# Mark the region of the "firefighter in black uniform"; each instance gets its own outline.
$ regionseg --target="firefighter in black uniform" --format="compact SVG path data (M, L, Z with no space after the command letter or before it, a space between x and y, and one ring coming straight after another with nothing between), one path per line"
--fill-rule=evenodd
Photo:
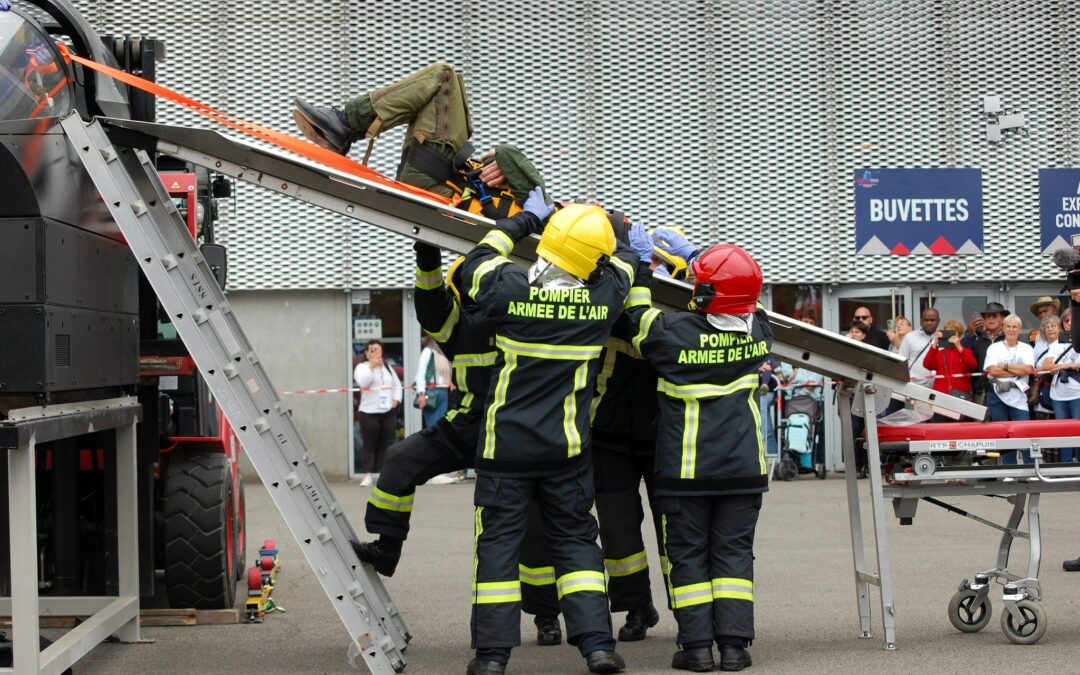
M659 550L662 573L666 575L668 564L663 552L659 513L653 495L656 425L659 409L655 394L657 377L652 368L622 335L626 333L624 315L618 321L600 357L601 364L591 408L593 461L597 516L612 612L627 612L626 622L617 635L620 642L644 640L648 628L656 625L660 618L653 604L648 561L642 536L643 509L640 494L640 484L644 478ZM629 224L618 211L610 215L618 240L629 243ZM633 230L649 241L645 227L633 226Z
M603 673L623 670L626 662L616 653L606 595L602 553L596 543L597 525L590 513L594 492L589 446L589 408L601 350L629 295L637 263L636 255L625 246L616 253L614 233L603 209L575 203L562 208L547 225L536 248L538 260L526 273L507 258L516 243L541 229L542 220L527 212L499 222L466 257L464 279L470 294L495 324L497 356L476 459L475 524L476 553L471 626L476 657L469 662L468 673L503 673L512 648L520 644L519 615L521 597L517 557L524 531L524 515L532 501L539 504L568 638L586 658L589 671Z
M460 266L465 258L459 258L451 266L444 286L439 249L418 241L414 246L417 262L414 303L418 320L422 328L436 339L453 363L454 383L447 415L434 426L414 434L390 448L383 469L368 501L365 523L368 532L380 535L377 541L353 544L360 559L373 565L380 574L392 576L400 559L403 543L408 534L416 487L436 475L473 466L483 407L496 355L492 325L474 304L460 294ZM559 608L555 590L554 570L544 544L538 509L529 513L528 533L521 551L520 577L523 583L523 611L534 615L538 631L537 642L541 645L561 644L561 630L558 620Z
M659 377L657 389L661 413L658 428L656 494L661 507L665 547L670 560L669 597L679 626L678 639L681 648L673 657L672 668L704 672L713 669L712 642L720 646L721 670L736 671L752 665L747 647L754 636L753 540L763 492L768 488L758 400L759 369L771 350L772 332L765 312L756 308L763 280L760 268L750 255L737 246L722 244L703 252L691 265L696 276L691 306L694 312L665 315L655 309L630 308L631 344L653 365Z

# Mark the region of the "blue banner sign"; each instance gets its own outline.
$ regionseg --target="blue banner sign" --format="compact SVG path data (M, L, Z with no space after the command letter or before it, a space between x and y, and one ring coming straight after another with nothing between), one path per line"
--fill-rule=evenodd
M1039 169L1041 249L1043 253L1050 254L1057 249L1071 247L1071 235L1080 233L1080 169L1063 168L1059 169Z
M983 239L982 174L979 168L947 168L905 169L859 168L854 172L856 252L860 255L961 255L982 253Z

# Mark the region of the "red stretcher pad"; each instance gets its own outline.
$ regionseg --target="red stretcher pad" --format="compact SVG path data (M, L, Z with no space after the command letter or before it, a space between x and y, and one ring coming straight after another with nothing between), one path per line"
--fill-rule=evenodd
M926 423L903 426L878 425L878 438L880 443L940 440L969 440L1019 438L1043 438L1080 436L1080 420L1031 420L1027 421L934 423Z

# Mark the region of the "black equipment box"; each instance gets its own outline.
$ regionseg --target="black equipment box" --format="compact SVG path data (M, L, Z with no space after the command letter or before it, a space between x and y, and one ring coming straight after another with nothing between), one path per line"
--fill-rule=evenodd
M0 286L0 394L17 393L47 394L51 392L108 387L138 382L139 327L138 322L138 267L128 248L122 242L47 218L0 218L0 267L4 281Z

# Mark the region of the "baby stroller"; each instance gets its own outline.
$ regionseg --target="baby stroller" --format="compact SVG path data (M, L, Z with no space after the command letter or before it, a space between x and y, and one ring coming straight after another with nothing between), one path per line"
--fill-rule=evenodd
M781 440L780 460L775 469L775 477L785 481L791 481L800 474L813 473L820 479L826 478L826 471L822 449L818 447L819 429L822 422L822 403L810 395L797 395L785 400L783 404L783 418L780 424Z

